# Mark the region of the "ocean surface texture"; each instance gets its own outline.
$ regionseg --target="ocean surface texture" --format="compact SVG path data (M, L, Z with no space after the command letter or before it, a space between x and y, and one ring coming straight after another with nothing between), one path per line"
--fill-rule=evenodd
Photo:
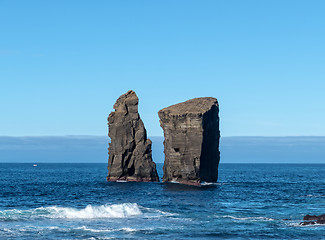
M305 214L325 214L325 165L317 164L221 164L219 171L219 183L209 184L199 187L185 186L177 184L149 183L106 183L107 164L52 164L40 163L36 166L29 164L0 163L0 239L219 239L325 239L325 226L318 225L308 226L299 226ZM159 177L162 177L162 164L158 164Z

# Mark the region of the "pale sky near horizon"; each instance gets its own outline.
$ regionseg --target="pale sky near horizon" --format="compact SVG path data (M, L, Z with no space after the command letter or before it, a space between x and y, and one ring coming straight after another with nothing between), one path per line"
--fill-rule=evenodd
M0 0L0 112L0 136L88 135L107 135L107 118L117 98L128 90L133 89L140 98L139 112L150 136L162 136L157 111L170 105L196 97L210 96L218 98L220 106L220 127L222 136L278 136L325 135L325 1L277 0L254 1L250 0L216 0L194 1L188 0L142 1L82 1Z

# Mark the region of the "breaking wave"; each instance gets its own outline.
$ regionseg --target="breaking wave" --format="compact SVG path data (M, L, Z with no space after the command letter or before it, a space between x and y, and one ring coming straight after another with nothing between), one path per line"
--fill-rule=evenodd
M99 206L95 206L89 205L82 209L63 207L54 206L48 207L43 207L27 210L20 210L16 209L0 211L0 221L20 220L25 219L46 218L65 219L85 219L108 218L126 218L131 217L138 216L143 214L139 206L135 203L122 203L124 204L103 205Z

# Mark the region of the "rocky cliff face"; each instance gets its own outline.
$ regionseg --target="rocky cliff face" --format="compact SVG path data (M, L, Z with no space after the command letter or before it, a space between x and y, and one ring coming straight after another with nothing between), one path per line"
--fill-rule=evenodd
M219 145L220 132L219 131L219 119L218 115L219 109L217 99L213 98L196 98L163 109L158 112L160 120L160 124L163 129L165 138L164 143L164 149L165 157L163 182L174 181L186 184L198 185L201 181L212 182L216 182L218 177L218 165L220 160Z
M127 93L119 97L114 105L115 111L110 113L108 118L109 134L108 134L112 141L109 144L109 155L108 168L109 172L107 178L108 181L116 181L120 180L131 181L159 181L155 163L152 161L151 140L147 138L146 130L138 112L138 98L134 91L128 91Z

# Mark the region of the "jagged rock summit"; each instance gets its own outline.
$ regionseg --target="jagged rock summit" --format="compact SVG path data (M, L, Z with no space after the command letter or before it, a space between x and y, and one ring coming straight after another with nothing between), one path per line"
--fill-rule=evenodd
M219 130L219 107L217 98L207 97L195 98L163 109L158 112L160 120L160 124L164 132L164 149L165 157L163 182L177 182L192 185L198 185L202 182L216 182L218 177L218 167L220 159L219 146L220 131Z
M107 177L107 181L144 181L146 182L159 181L155 163L152 160L151 140L147 138L146 130L138 112L138 97L134 91L131 90L119 97L113 107L114 107L115 111L110 113L108 118L109 134L111 141L109 144L109 155L108 168L109 172Z

